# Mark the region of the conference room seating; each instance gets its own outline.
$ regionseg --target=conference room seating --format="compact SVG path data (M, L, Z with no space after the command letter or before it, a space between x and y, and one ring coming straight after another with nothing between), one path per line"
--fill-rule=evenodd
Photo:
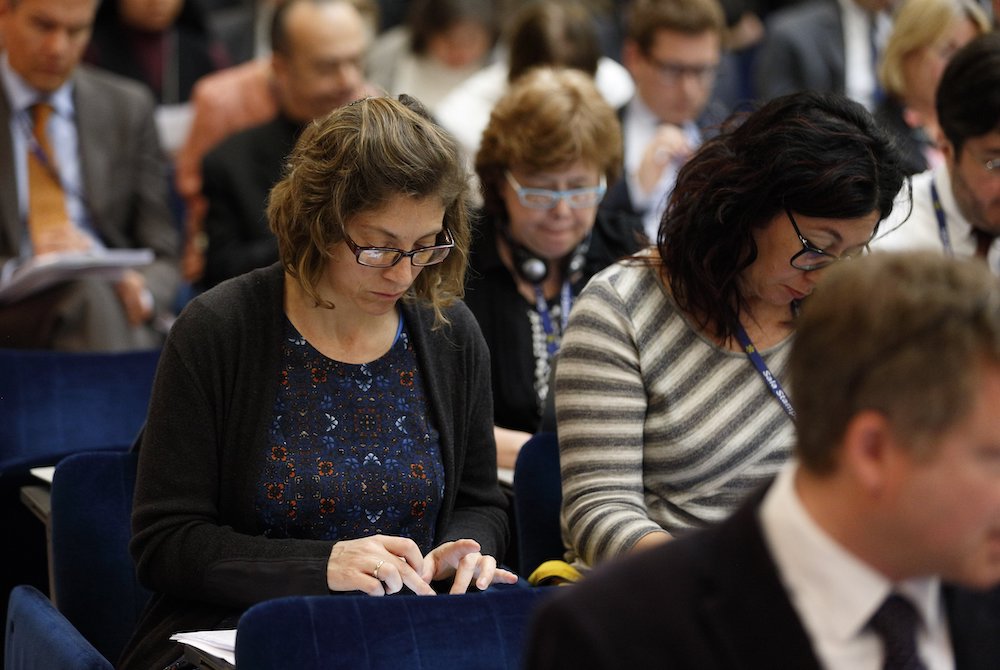
M113 670L112 664L95 649L54 606L46 596L30 585L18 585L9 594L5 631L4 670Z
M513 585L462 595L370 597L366 595L296 596L265 601L250 608L239 621L236 642L236 666L240 670L396 670L402 668L437 670L519 670L527 626L535 606L558 589Z
M144 421L160 350L149 350L117 353L69 352L0 349L0 473L26 471L31 467L54 464L70 453L100 449L120 449L130 446Z
M522 447L515 463L513 482L513 501L517 541L519 574L528 577L539 565L548 560L562 560L564 554L560 526L560 512L562 495L558 443L555 432L546 432L535 433Z
M101 654L110 659L117 659L129 638L150 595L149 591L139 584L128 548L131 532L130 521L137 463L137 452L97 451L73 454L63 459L56 467L51 490L52 591L54 600L59 610Z

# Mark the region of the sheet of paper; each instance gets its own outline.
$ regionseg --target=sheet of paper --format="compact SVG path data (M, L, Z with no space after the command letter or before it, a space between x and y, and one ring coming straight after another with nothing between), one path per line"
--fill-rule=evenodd
M31 468L30 471L32 475L51 485L54 472L56 466L43 466L39 467Z
M176 633L169 639L200 649L205 652L229 662L235 666L236 661L235 656L236 629L226 629L222 630L210 630Z
M153 262L155 256L151 249L102 249L84 253L54 253L33 257L16 264L5 264L0 277L0 304L16 301L61 282L84 276L117 279L125 269L144 266Z

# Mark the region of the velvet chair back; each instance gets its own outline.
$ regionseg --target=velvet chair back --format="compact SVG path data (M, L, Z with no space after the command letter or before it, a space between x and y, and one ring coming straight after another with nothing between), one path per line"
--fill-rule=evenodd
M98 451L73 454L62 460L56 467L51 490L51 525L53 592L57 607L82 634L108 659L117 659L132 632L151 593L139 584L128 548L131 532L131 513L137 463L137 452Z
M34 587L27 585L18 585L9 594L5 635L4 670L113 670L113 665L95 649L52 604L48 598Z
M304 596L275 599L253 606L242 616L237 629L236 657L238 670L394 670L405 668L436 670L519 670L527 626L535 606L557 590L516 585L463 595L369 597L364 595Z
M518 552L518 568L521 575L527 578L539 565L548 560L562 560L564 555L560 526L560 512L562 496L558 442L555 432L539 432L534 435L522 446L515 464L513 483L513 501Z
M23 471L35 466L53 465L64 456L77 451L127 447L131 445L145 419L159 350L116 353L80 353L0 349L0 473Z

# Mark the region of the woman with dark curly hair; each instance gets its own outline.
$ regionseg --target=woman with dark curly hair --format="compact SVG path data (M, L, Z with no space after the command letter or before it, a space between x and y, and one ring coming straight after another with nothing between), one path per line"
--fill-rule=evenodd
M794 405L782 389L797 304L811 293L828 265L863 253L881 221L888 216L904 179L899 157L889 139L860 105L841 97L808 92L775 99L747 117L729 121L719 136L705 143L683 168L658 232L657 247L614 265L594 277L577 301L563 340L556 376L556 406L563 478L563 529L571 560L582 567L668 540L673 534L723 519L748 493L774 475L793 445Z
M458 593L516 581L493 557L503 555L508 533L504 496L498 486L489 385L489 354L473 317L461 301L469 240L468 181L453 140L410 101L371 97L339 109L305 128L269 201L268 218L279 244L280 262L222 283L191 301L172 327L160 360L139 453L131 546L139 578L154 594L119 668L162 668L182 653L168 638L176 631L230 626L246 608L267 598L355 591L379 596L404 590L429 596L438 588Z

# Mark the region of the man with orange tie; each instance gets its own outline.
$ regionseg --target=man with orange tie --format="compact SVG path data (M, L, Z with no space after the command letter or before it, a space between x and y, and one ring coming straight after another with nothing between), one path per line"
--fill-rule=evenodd
M156 256L151 265L125 271L113 279L81 277L0 305L0 347L82 350L123 350L158 346L162 341L156 327L158 316L170 314L178 285L177 232L168 207L166 173L154 123L154 101L148 92L130 81L80 65L99 0L0 0L0 38L6 50L0 55L0 274L34 257L58 253L98 253L105 249L149 248Z
M957 52L947 66L937 89L936 104L938 117L945 139L942 149L945 161L939 166L912 177L912 213L907 205L894 210L892 218L881 226L883 233L874 241L873 248L883 250L929 248L959 257L974 256L982 258L996 275L1000 275L1000 171L1000 34L992 32L975 39ZM905 186L901 198L909 195Z

